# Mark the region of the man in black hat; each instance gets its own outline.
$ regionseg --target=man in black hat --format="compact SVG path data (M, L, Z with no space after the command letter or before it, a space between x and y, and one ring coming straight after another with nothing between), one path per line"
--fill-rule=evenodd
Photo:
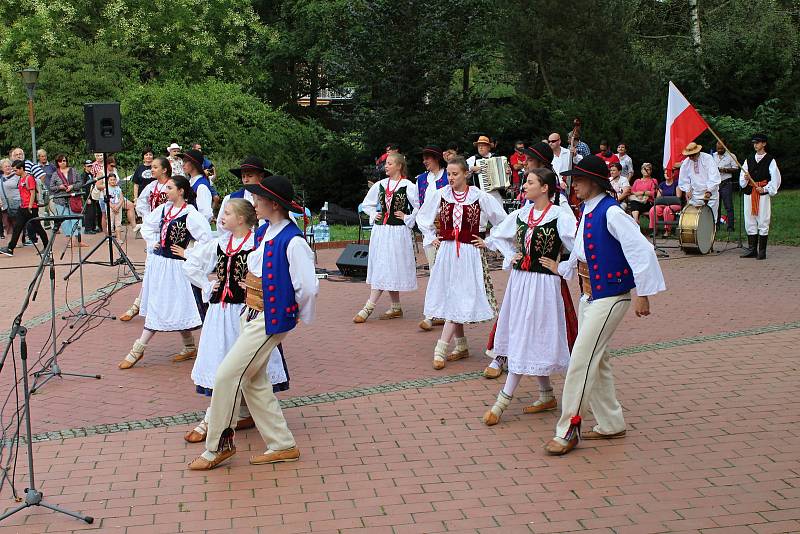
M545 258L540 260L544 266L568 279L578 274L582 292L578 315L578 332L571 355L562 395L562 413L556 428L556 436L544 447L549 455L564 455L577 445L579 439L610 439L624 437L626 430L621 407L616 397L607 344L632 302L631 290L636 287L635 310L637 316L646 316L650 313L648 297L666 289L663 276L653 247L640 231L637 223L623 211L612 195L607 164L599 156L589 155L563 174L572 177L572 185L582 203L582 213L570 259L561 263ZM585 413L588 404L598 424L591 430L580 434L581 414Z
M274 174L265 167L262 159L253 155L248 155L243 159L238 168L229 169L231 173L236 176L242 181L243 187L229 194L224 197L220 206L219 213L223 213L228 200L232 198L242 198L255 205L254 195L246 189L247 185L257 184L264 178ZM224 229L218 226L219 232L227 232Z
M268 446L265 452L250 458L251 465L297 461L300 453L267 377L266 368L271 353L300 320L309 324L313 319L319 284L315 274L314 256L301 231L288 217L289 211L302 211L293 200L294 191L289 179L281 176L269 176L257 183L244 186L255 195L256 214L270 222L258 247L248 255L247 302L248 309L242 314L240 335L225 357L217 371L209 415L205 452L189 464L191 470L207 470L212 469L235 454L234 431L243 394L256 426Z
M204 172L203 167L204 155L198 150L192 149L183 153L179 153L178 156L183 162L183 167L184 175L188 177L191 185L196 194L196 208L209 222L213 217L213 196L210 182Z
M755 153L747 158L741 169L739 181L744 193L744 213L745 229L748 235L748 250L740 257L747 258L757 257L760 261L766 259L766 252L771 214L771 197L777 194L781 181L781 175L774 157L766 152L767 138L765 134L758 133L752 136L752 141Z

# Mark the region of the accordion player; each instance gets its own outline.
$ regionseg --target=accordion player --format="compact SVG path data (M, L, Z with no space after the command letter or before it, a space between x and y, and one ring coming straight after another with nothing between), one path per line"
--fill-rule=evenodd
M510 181L509 177L510 171L510 166L505 156L485 158L479 161L480 172L478 174L478 186L484 191L488 193L501 190L510 187Z

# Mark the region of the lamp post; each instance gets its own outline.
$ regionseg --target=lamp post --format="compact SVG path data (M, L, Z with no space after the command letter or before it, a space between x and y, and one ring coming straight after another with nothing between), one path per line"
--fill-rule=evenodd
M28 100L28 111L31 134L32 149L31 160L36 161L37 155L35 126L34 119L34 98L35 90L39 74L38 70L34 68L27 68L20 71L27 92Z

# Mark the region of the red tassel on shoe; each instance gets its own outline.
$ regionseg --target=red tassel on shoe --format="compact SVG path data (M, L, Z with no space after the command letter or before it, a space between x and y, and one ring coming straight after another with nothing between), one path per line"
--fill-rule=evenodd
M219 453L230 450L234 450L234 437L235 431L229 427L223 431L222 435L221 435L217 451L215 452Z
M574 415L570 420L570 426L564 438L565 440L570 441L575 437L579 437L577 438L580 439L580 428L582 419L581 419L580 415Z

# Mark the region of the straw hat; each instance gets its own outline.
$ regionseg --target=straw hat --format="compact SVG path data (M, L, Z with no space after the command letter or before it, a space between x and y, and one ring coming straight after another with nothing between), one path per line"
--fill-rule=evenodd
M688 156L699 153L702 149L702 145L697 144L694 142L690 142L687 146L682 152L683 156Z

